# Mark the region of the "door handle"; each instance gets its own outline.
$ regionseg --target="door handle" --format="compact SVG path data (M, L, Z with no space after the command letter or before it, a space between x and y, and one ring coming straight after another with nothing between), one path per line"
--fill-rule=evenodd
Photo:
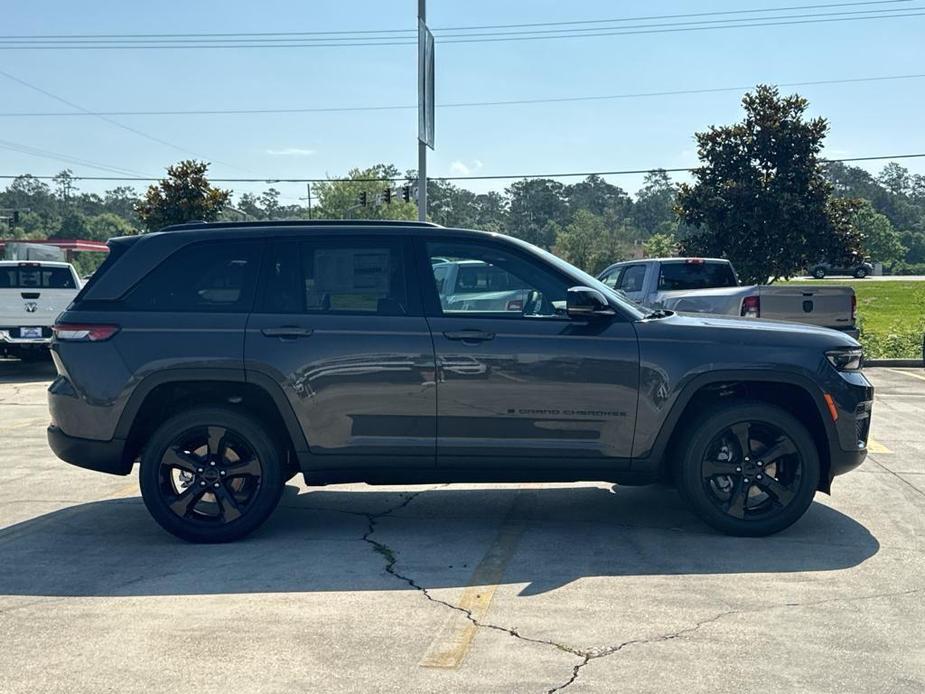
M308 337L313 334L313 330L309 328L304 328L293 326L284 326L275 328L265 328L260 331L266 337L288 338L292 339L302 337Z
M496 334L491 332L474 329L468 329L457 331L446 331L442 334L449 340L468 342L480 342L492 340Z

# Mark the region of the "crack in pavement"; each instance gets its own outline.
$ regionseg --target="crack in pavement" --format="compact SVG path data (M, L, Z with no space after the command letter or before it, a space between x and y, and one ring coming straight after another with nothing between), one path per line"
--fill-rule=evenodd
M573 667L569 678L560 684L547 690L546 694L554 694L567 688L577 680L583 668L595 660L612 656L631 646L669 641L685 637L709 625L729 616L784 608L809 607L838 602L848 603L885 597L905 596L921 592L923 588L853 597L833 598L814 601L772 604L753 608L725 610L690 626L667 633L650 637L631 639L612 646L583 649L548 639L541 639L523 635L514 628L484 622L475 617L471 610L458 606L434 596L414 579L396 570L397 555L391 547L373 538L378 521L406 507L427 489L406 495L401 503L378 513L349 512L366 517L368 525L362 540L372 546L373 550L386 560L385 572L422 594L429 601L460 613L466 617L476 628L495 630L525 642L552 648L580 659Z

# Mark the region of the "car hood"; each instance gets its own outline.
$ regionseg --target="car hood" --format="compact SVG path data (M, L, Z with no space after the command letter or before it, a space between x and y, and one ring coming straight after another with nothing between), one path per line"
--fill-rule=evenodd
M707 314L694 314L676 313L668 317L646 320L641 322L658 324L666 330L685 334L696 333L697 337L732 343L783 344L798 346L820 345L825 348L856 347L860 343L840 331L799 323L761 319L730 317Z

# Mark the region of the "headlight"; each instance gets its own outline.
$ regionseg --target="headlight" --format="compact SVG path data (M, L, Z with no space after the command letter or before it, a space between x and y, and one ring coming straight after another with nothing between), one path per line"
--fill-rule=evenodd
M860 348L848 348L846 349L834 350L826 352L826 357L836 370L841 371L856 371L861 369L863 364L863 350Z

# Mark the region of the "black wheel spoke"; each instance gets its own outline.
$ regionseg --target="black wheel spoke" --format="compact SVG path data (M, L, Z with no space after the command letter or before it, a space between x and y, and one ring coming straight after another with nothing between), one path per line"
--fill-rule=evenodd
M736 438L737 441L740 448L742 458L749 457L751 454L750 435L751 424L747 422L741 422L730 427L730 430Z
M251 458L234 463L228 465L224 468L228 477L245 476L260 476L262 471L259 460L252 456Z
M201 463L197 460L180 446L170 446L162 458L162 464L170 467L177 468L194 475L201 469Z
M718 475L731 475L736 474L736 470L735 463L731 461L726 461L711 459L703 460L702 467L702 473L704 477L712 477Z
M210 456L214 459L222 459L225 453L226 444L225 437L227 431L224 427L210 426L208 429L208 449Z
M168 501L168 505L173 512L182 517L188 516L193 510L203 495L207 490L202 486L191 485L185 489Z
M793 442L787 436L780 436L774 443L755 453L756 457L760 458L766 466L784 455L790 455L796 452L796 448Z
M727 513L737 518L744 518L749 486L744 484L742 480L738 480L734 489L727 508Z
M795 492L787 486L776 479L766 475L762 475L762 478L756 480L756 484L774 498L780 506L785 506L793 499Z
M230 522L240 517L242 512L240 507L232 492L223 483L219 483L217 487L213 487L221 508L221 514L223 522Z

